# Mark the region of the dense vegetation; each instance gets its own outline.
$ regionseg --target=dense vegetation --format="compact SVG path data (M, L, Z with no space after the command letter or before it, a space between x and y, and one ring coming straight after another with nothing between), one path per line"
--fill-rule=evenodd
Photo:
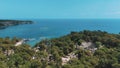
M92 31L84 30L86 31L76 32L71 32L71 34L58 38L56 38L48 40L43 40L35 45L34 47L30 47L29 45L25 44L23 44L19 46L14 46L16 42L17 42L22 39L15 38L11 39L8 37L4 38L0 38L0 68L120 68L120 34L111 34L106 32L100 31ZM83 43L91 43L93 48L87 47L88 48L81 47ZM63 57L64 58L71 56L73 57L68 60L68 61L64 63ZM96 50L93 49L97 48L96 49ZM90 50L91 49L93 50Z

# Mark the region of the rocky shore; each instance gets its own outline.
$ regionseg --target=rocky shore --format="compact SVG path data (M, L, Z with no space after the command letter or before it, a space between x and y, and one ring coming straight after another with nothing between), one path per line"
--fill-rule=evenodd
M0 29L4 29L10 26L12 26L24 24L32 24L33 22L32 21L28 21L16 20L0 20Z

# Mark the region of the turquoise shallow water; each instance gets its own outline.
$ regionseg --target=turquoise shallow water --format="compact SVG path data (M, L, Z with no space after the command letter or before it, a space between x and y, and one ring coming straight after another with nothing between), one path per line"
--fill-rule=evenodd
M6 29L0 30L0 37L4 37L8 36L12 38L12 37L27 38L33 39L32 41L28 42L32 46L36 43L40 41L41 39L48 38L53 38L62 36L67 34L71 32L72 31L90 30L99 30L106 31L110 33L119 33L120 31L120 20L116 19L35 19L31 21L34 21L34 24L23 25L15 26L10 27Z

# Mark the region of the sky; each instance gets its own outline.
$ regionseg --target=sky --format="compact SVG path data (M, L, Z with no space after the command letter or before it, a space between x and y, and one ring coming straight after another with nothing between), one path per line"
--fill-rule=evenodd
M95 19L98 18L102 19L100 18L120 18L120 0L0 0L0 19L29 19L33 18L36 19L40 18L38 19L72 19L91 18Z

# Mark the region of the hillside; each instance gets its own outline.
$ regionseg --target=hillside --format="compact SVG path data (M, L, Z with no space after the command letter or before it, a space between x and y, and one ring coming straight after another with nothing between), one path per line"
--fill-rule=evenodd
M120 34L111 34L104 31L93 31L83 30L85 31L75 32L71 32L70 34L63 36L59 38L55 38L48 40L43 40L38 43L33 47L31 47L27 44L23 44L18 46L15 46L16 43L22 40L22 39L15 38L11 39L8 37L4 38L0 38L0 68L39 68L120 68Z

